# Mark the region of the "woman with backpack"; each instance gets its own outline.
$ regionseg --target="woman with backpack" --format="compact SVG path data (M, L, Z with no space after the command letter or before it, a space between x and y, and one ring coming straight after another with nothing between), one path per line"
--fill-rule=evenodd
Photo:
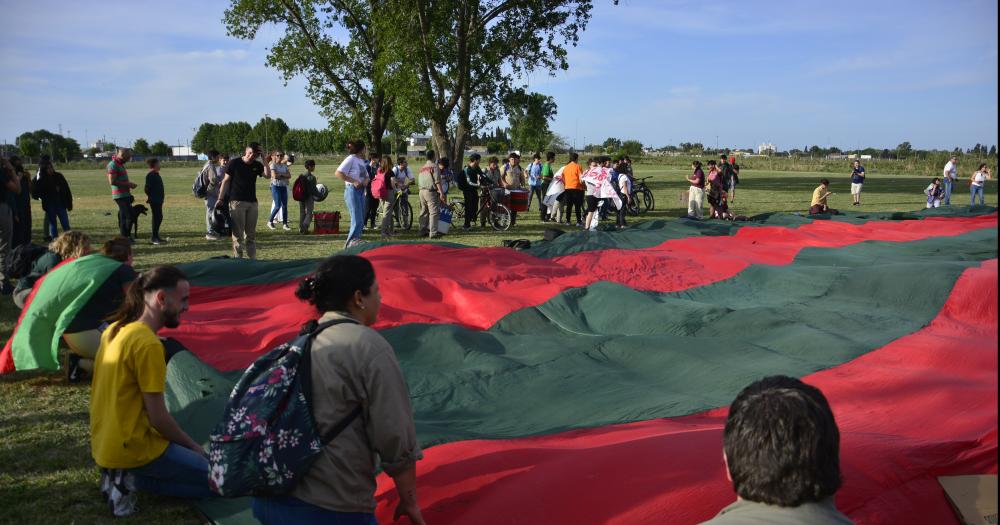
M315 274L299 283L296 296L308 302L322 314L318 324L342 321L319 332L313 340L310 352L310 371L313 415L320 435L328 435L337 427L343 429L324 448L310 468L296 483L289 495L253 498L253 515L264 525L290 523L378 524L374 516L377 467L394 479L399 498L395 519L406 514L415 525L424 525L416 494L416 461L423 456L417 442L408 388L392 347L378 332L369 327L377 321L381 298L373 267L367 259L352 255L335 255L320 263Z
M382 219L380 225L382 240L387 240L395 235L394 230L393 208L395 201L395 194L394 179L392 171L393 166L391 157L387 155L382 157L371 185L372 196L379 201L382 215Z

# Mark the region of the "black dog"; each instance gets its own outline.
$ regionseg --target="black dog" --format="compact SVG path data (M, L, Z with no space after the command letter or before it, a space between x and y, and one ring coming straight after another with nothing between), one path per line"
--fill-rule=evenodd
M138 219L140 215L147 215L148 208L141 204L136 204L131 206L130 214L130 218L133 235L133 239L138 237Z

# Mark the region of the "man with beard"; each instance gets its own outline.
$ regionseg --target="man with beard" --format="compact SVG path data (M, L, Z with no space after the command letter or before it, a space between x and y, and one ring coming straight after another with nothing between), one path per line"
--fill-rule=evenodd
M136 511L136 489L170 496L196 499L214 496L208 485L208 464L203 448L182 430L166 408L164 398L166 371L166 358L164 345L156 334L159 329L178 327L181 315L188 310L190 285L183 273L173 266L159 266L141 274L130 286L123 304L108 320L112 323L103 333L95 362L90 405L91 454L102 471L101 488L115 516L128 516Z

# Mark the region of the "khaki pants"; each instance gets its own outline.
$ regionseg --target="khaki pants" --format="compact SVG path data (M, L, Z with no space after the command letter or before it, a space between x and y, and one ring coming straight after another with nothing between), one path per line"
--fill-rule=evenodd
M314 203L314 198L310 196L300 202L299 227L301 233L306 233L308 232L313 219Z
M394 229L393 206L395 202L395 190L390 189L386 198L380 201L381 214L383 214L380 226L381 233L383 236L394 235Z
M419 194L420 206L419 223L419 235L423 236L428 234L432 236L436 235L440 208L440 194L435 190L420 189Z
M704 189L692 185L689 190L688 209L688 216L701 219L703 215L702 208L703 210Z
M258 216L258 202L231 201L229 205L231 217L233 250L235 258L243 258L244 248L249 259L256 259L256 248L255 241Z

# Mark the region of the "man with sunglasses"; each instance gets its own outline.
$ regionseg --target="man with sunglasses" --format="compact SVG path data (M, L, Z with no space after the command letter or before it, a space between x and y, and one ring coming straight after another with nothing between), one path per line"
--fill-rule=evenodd
M252 142L247 147L243 156L232 160L227 164L224 177L219 190L219 199L214 206L219 207L228 202L231 221L234 258L242 258L245 251L248 258L256 260L256 227L258 219L258 204L256 194L256 179L264 176L264 165L258 161L262 150L259 143Z

